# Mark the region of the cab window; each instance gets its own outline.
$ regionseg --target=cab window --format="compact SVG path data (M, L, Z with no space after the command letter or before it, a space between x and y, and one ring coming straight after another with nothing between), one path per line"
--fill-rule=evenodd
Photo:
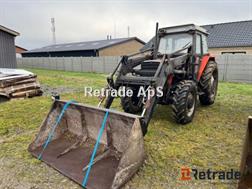
M208 52L207 39L208 38L204 35L202 35L202 44L203 50L203 54L207 54Z
M197 34L196 37L196 54L202 55L200 54L202 54L201 47L201 35Z
M183 34L173 34L167 35L161 38L160 40L159 47L158 51L163 54L170 54L183 48L192 44L192 35L185 33L181 33ZM187 53L187 49L182 52L180 53Z

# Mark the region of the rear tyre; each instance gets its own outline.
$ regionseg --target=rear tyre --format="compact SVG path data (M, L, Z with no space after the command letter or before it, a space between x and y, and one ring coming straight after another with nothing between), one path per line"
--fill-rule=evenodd
M172 108L173 112L174 119L175 119L177 123L184 124L191 122L194 116L196 107L197 92L196 91L196 84L194 81L190 80L182 80L184 81L180 81L175 87L173 98Z
M138 91L136 88L131 88L127 87L126 90L130 89L133 90L133 96L131 97L122 97L121 100L121 105L125 112L130 113L136 114L137 113L141 112L143 108L142 98L137 97Z
M217 63L213 61L209 61L200 79L199 83L199 87L201 91L204 94L199 95L199 99L202 105L210 105L214 103L217 92L218 84L218 72Z

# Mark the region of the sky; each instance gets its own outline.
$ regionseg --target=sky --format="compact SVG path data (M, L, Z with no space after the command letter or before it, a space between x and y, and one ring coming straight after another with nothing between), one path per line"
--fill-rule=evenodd
M164 27L176 25L193 23L199 25L211 24L236 21L248 20L252 20L252 0L159 0L0 0L0 24L16 31L20 33L20 36L16 37L16 44L29 50L53 44L51 25L51 17L55 18L56 36L56 40L58 44L62 43L88 41L106 39L106 35L110 35L114 38L122 38L128 36L128 25L130 28L130 37L136 36L146 42L155 34L155 23L158 22L160 27Z

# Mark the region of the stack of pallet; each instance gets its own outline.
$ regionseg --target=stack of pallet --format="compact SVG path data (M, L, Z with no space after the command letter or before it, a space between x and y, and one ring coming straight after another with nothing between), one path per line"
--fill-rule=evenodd
M37 80L37 76L30 72L28 72L24 70L1 69L0 70L0 96L11 99L16 98L21 98L37 96L42 95L42 91L41 91L39 82Z

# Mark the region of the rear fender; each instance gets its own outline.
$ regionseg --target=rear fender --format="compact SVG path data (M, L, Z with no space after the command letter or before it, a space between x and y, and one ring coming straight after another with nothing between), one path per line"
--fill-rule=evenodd
M199 81L203 73L208 62L211 60L215 61L215 57L212 56L208 54L209 55L204 55L201 60L200 66L197 77L197 81Z

